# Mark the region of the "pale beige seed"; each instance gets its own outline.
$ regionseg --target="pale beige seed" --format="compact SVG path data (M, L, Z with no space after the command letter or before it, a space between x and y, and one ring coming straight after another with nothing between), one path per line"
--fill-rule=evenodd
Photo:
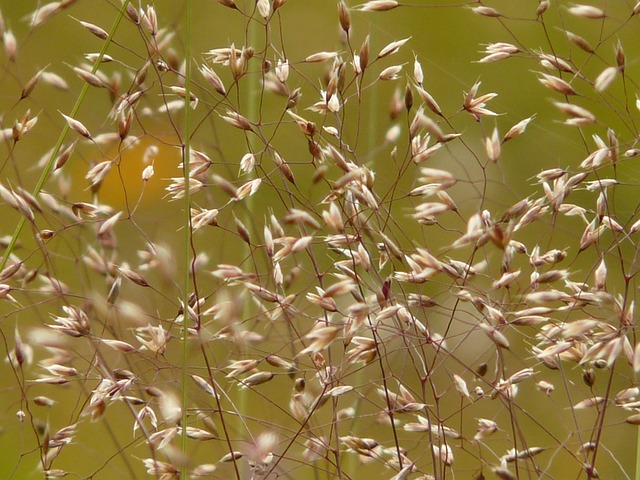
M151 475L160 476L166 478L173 478L179 474L180 470L175 466L171 464L166 462L162 462L152 458L148 458L143 460L144 465L147 469L147 473Z
M479 324L480 329L484 331L487 335L497 346L502 348L509 349L510 347L510 343L504 334L499 331L490 325L483 323Z
M491 7L484 6L480 5L482 6L473 7L472 10L475 14L482 16L492 17L496 18L502 16L497 10Z
M66 115L59 112L65 119L70 128L85 138L92 139L92 137L89 131L81 122Z
M310 353L315 354L327 348L336 338L341 329L339 327L329 326L324 326L320 323L318 327L315 328L309 333L305 337L312 341L306 348L299 352L298 356L304 355Z
M415 53L414 55L414 68L413 72L414 80L417 84L418 86L422 86L422 85L424 81L424 75L421 63L419 62L418 57Z
M399 3L394 0L371 0L363 4L354 8L358 8L362 11L386 11L394 9L398 7Z
M61 90L68 90L68 85L64 79L58 75L52 72L43 71L40 76L43 82L53 86Z
M238 8L234 0L217 0L220 4L226 7L233 9L238 9Z
M466 383L463 378L454 373L453 377L454 385L459 394L464 397L469 398L470 398L470 394Z
M199 376L195 375L192 374L191 377L202 390L209 395L215 398L219 398L215 390L208 381L203 378Z
M487 44L484 51L489 54L501 53L505 53L511 55L519 53L520 49L516 46L512 44L505 42L498 42Z
M345 436L343 437L339 437L340 441L346 445L350 449L354 451L372 450L378 446L379 442L374 439L370 438L364 438L353 436Z
M307 56L304 61L308 63L315 63L322 62L336 58L338 56L338 52L332 51L333 52L323 51L322 52L318 52L314 54Z
M505 272L501 277L501 278L493 282L492 288L497 289L507 287L517 280L517 278L520 274L522 270L518 270L514 272Z
M615 51L616 58L616 62L619 69L623 72L625 68L626 64L626 60L624 51L620 40L618 38L618 40Z
M501 145L498 131L497 127L495 127L491 136L484 139L485 150L487 154L487 157L491 162L496 163L500 159L501 149Z
M36 27L45 22L59 11L62 7L62 2L52 2L38 7L30 16L30 24L32 28Z
M33 398L33 402L37 405L39 406L50 407L54 406L57 402L54 400L48 397L44 396L37 396Z
M224 85L221 79L213 69L203 64L200 68L200 72L207 82L220 94L224 96L226 95L226 90Z
M630 416L626 418L625 422L630 424L633 425L640 425L640 414L636 414L638 413L631 415Z
M553 54L548 54L541 52L539 55L539 61L542 66L548 70L552 70L556 69L564 72L571 73L575 73L572 65L568 61Z
M481 117L485 115L490 116L496 116L498 114L486 108L486 103L496 97L497 93L489 93L476 98L481 82L476 82L468 92L464 93L464 99L463 108L475 117L475 119L479 121Z
M27 98L31 94L38 82L41 76L45 69L41 69L33 76L27 81L21 93L21 99Z
M478 427L476 435L474 436L474 440L479 441L485 438L498 430L498 426L495 421L487 419L481 418L478 421Z
M505 142L510 140L524 133L528 125L533 119L536 116L534 115L521 121L509 129L509 130L505 135L502 141Z
M285 217L284 220L286 224L305 225L310 226L316 229L320 229L322 227L311 214L306 211L300 209L292 208Z
M494 52L496 53L491 53L486 55L479 60L478 63L491 63L507 59L508 58L512 55L506 52Z
M123 212L120 211L103 222L100 226L98 230L98 235L101 236L106 235L111 232L113 228L121 216ZM128 274L124 276L128 278Z
M278 59L276 68L275 70L275 74L278 80L283 84L287 82L290 72L289 63L287 59L284 60Z
M17 41L15 36L10 30L6 30L3 34L2 37L5 53L7 57L10 61L15 61L17 57Z
M564 95L576 95L577 93L574 89L569 83L562 79L558 77L549 74L541 73L541 75L538 79L544 86L548 88Z
M99 76L91 72L78 67L72 67L77 76L90 85L95 87L102 88L106 87L104 83Z
M324 393L324 396L331 397L337 397L345 394L355 389L354 388L353 386L346 385L342 385L344 386L337 386L332 388L328 390Z
M542 380L536 383L536 385L539 390L547 395L549 395L553 392L555 388L554 385L546 381Z
M454 461L453 451L449 445L443 445L439 446L435 445L432 445L432 449L435 456L437 458L446 466L451 467Z
M601 19L605 17L605 13L602 9L589 5L575 5L568 8L568 12L573 15L584 18L595 19Z
M265 383L273 379L275 375L271 372L257 372L242 380L239 380L239 388L244 389L254 387Z
M542 15L549 9L550 5L550 0L539 0L539 2L536 13L537 17Z
M265 19L266 19L270 16L271 12L271 5L269 1L270 0L257 0L256 5L259 14Z
M350 30L351 24L351 20L349 10L344 0L340 0L337 5L338 9L338 16L340 25L343 31L348 35Z
M157 15L155 9L152 5L148 5L146 12L140 7L140 18L142 24L152 36L156 36L158 33L158 28Z
M252 126L248 119L236 112L227 109L226 115L220 115L221 118L226 122L235 127L243 130L252 131Z
M440 116L443 116L442 110L436 101L431 94L424 89L417 85L415 88L422 100L432 112Z
M398 52L401 47L409 41L412 37L408 37L403 39L392 42L382 48L377 57L377 59L383 58L394 54Z
M585 109L576 105L570 104L568 103L556 102L555 105L559 110L575 119L581 120L586 125L595 123L596 119L592 113Z
M378 79L385 81L389 81L398 79L401 71L403 67L402 65L394 65L384 69L379 75Z
M606 284L607 273L607 269L604 258L602 258L598 265L598 266L594 272L594 282L596 290L602 290L605 288Z
M618 67L607 67L599 74L594 83L594 87L597 91L601 93L607 89L615 79L617 76L619 69Z
M603 397L596 396L582 401L575 404L572 408L577 410L591 408L600 405L605 402L606 399Z
M569 31L565 31L565 34L570 42L571 42L587 53L594 53L594 50L587 40L580 36Z
M128 343L120 340L110 339L101 339L101 342L113 349L119 351L123 353L134 353L138 351L137 349Z
M226 375L226 378L231 378L236 377L243 374L255 369L259 365L259 360L251 359L244 360L233 361L227 366L223 368L228 369L231 371Z
M523 459L530 458L539 454L543 452L545 449L541 447L531 447L524 450L517 451L514 449L510 449L507 454L500 459L510 463L515 461L518 459Z
M78 20L81 25L85 28L91 33L97 37L103 40L105 40L108 38L108 34L105 30L100 27L96 25L91 23Z
M278 152L274 151L272 158L276 166L280 171L285 178L291 183L295 185L296 183L294 175L288 163L282 158Z

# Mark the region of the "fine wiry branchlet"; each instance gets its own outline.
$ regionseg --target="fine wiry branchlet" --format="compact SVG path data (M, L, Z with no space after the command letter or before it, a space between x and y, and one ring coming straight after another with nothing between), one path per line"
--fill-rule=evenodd
M4 444L3 461L15 478L110 477L171 479L377 478L399 480L459 478L631 478L635 467L634 430L640 423L640 346L636 316L640 204L634 193L639 147L637 43L632 41L640 6L634 2L430 2L379 0L318 2L312 13L306 3L277 0L193 2L92 2L90 11L76 0L48 0L19 13L9 1L1 13L0 204L0 325L6 362L1 362L3 426L15 441Z

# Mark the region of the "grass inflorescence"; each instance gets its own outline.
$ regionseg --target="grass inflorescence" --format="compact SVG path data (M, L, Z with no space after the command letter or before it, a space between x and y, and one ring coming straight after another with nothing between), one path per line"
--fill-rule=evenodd
M635 320L640 224L638 189L638 4L628 1L579 4L564 1L408 2L373 0L364 3L267 0L151 2L65 0L40 4L26 16L15 7L0 14L2 107L0 326L4 348L0 474L5 478L171 478L429 479L638 478L636 444L640 422L640 350Z

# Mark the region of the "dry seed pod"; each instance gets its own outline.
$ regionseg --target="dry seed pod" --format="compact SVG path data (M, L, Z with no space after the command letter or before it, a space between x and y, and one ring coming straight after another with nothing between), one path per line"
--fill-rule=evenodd
M377 79L385 81L390 81L398 79L401 71L403 67L402 65L394 65L384 69L379 75Z
M72 67L77 76L90 85L96 87L104 89L105 85L98 75L91 72L78 67Z
M499 160L501 151L500 141L497 127L495 127L491 136L484 139L486 154L487 152L487 157L490 161L495 163Z
M273 154L273 160L276 165L280 171L289 182L295 185L295 178L291 169L288 164L278 153L274 151Z
M362 11L386 11L394 9L398 7L399 3L394 0L371 0L357 7Z
M558 77L549 74L541 73L541 75L538 79L544 86L548 88L564 95L576 95L577 93L569 83L562 79Z
M217 0L219 3L226 7L237 10L238 8L234 1L235 0Z
M508 349L510 348L510 344L506 336L499 331L493 327L489 325L484 323L479 324L480 329L484 331L487 335L497 346L503 348Z
M589 5L575 5L567 9L569 13L578 17L593 19L601 19L605 17L605 12L599 8Z
M53 2L39 6L30 16L30 26L34 28L45 22L63 8L62 3L60 2Z
M382 49L378 54L377 59L380 59L393 54L397 53L402 46L412 38L407 36L407 38L391 42Z
M32 77L27 82L23 88L21 95L21 100L29 96L34 89L38 82L41 76L45 69L41 69Z
M343 31L348 35L350 30L351 22L349 11L347 6L344 1L345 0L340 0L337 5L338 7L338 14L340 25Z
M615 79L618 73L619 67L607 67L599 74L594 83L594 88L600 93L607 89Z
M224 85L222 81L215 71L206 65L203 64L200 68L200 72L208 83L220 94L224 96L226 95L226 90Z
M516 137L524 133L528 125L533 119L535 115L518 122L517 124L510 128L508 132L504 136L502 141L503 143Z
M269 1L270 0L257 0L256 5L259 14L265 19L266 19L270 16L271 12L271 5Z
M274 378L274 373L270 372L259 372L254 374L253 374L243 380L239 380L239 388L244 389L260 385L269 381Z
M536 15L539 16L543 15L549 8L550 6L550 0L540 0L537 8Z
M102 40L106 40L108 38L108 34L105 30L98 26L88 22L80 21L78 22L91 33L97 37Z
M580 36L569 31L565 31L566 37L567 35L568 40L577 46L584 51L591 54L594 53L593 47L589 44L587 40Z
M361 73L365 70L368 65L370 49L370 39L369 35L367 35L361 47L359 55L359 66Z
M252 131L252 127L250 122L243 116L236 112L231 111L227 109L226 115L221 115L221 118L231 125L237 128L248 131Z
M4 45L5 53L7 57L10 61L15 61L17 56L17 41L13 33L9 29L3 33L2 38L2 42Z
M621 72L624 72L625 67L626 63L624 51L620 40L618 40L615 51L617 65Z
M44 82L61 90L68 90L68 85L64 79L58 75L52 72L43 71L40 76L43 82Z
M81 122L66 115L59 112L65 119L70 128L82 136L91 140L92 136L88 130Z
M492 17L495 18L503 16L495 9L491 7L483 6L476 6L478 7L473 7L472 10L475 14L482 16Z
M334 52L322 51L323 52L318 52L314 54L307 56L304 61L308 63L317 63L326 61L332 59L336 58L338 56L338 52L332 51Z

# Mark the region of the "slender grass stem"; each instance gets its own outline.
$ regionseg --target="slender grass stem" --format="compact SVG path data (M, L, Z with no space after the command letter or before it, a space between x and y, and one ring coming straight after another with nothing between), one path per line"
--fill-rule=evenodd
M61 132L41 173L32 191L32 195L37 198L50 176L55 164L56 159L70 130L69 122L65 122ZM122 4L111 28L110 29L97 58L93 64L91 72L95 74L111 44L125 13L129 0L125 0ZM5 250L5 254L0 261L0 271L4 268L15 247L26 221L25 217L21 217L11 237L10 241ZM69 116L74 119L79 112L88 91L91 87L85 82L82 87Z
M191 216L190 173L191 141L191 66L193 34L192 29L192 0L185 0L185 54L186 55L184 85L185 90L184 127L182 138L183 147L182 154L183 176L185 188L183 205L184 237L183 264L183 285L182 306L183 312L182 335L182 379L181 390L182 394L181 449L184 461L180 467L180 476L182 480L187 480L188 438L187 434L188 420L189 386L189 332L191 321L190 308L191 273L195 283L195 272L191 266L195 259L193 255ZM195 319L195 330L200 333L199 319Z

